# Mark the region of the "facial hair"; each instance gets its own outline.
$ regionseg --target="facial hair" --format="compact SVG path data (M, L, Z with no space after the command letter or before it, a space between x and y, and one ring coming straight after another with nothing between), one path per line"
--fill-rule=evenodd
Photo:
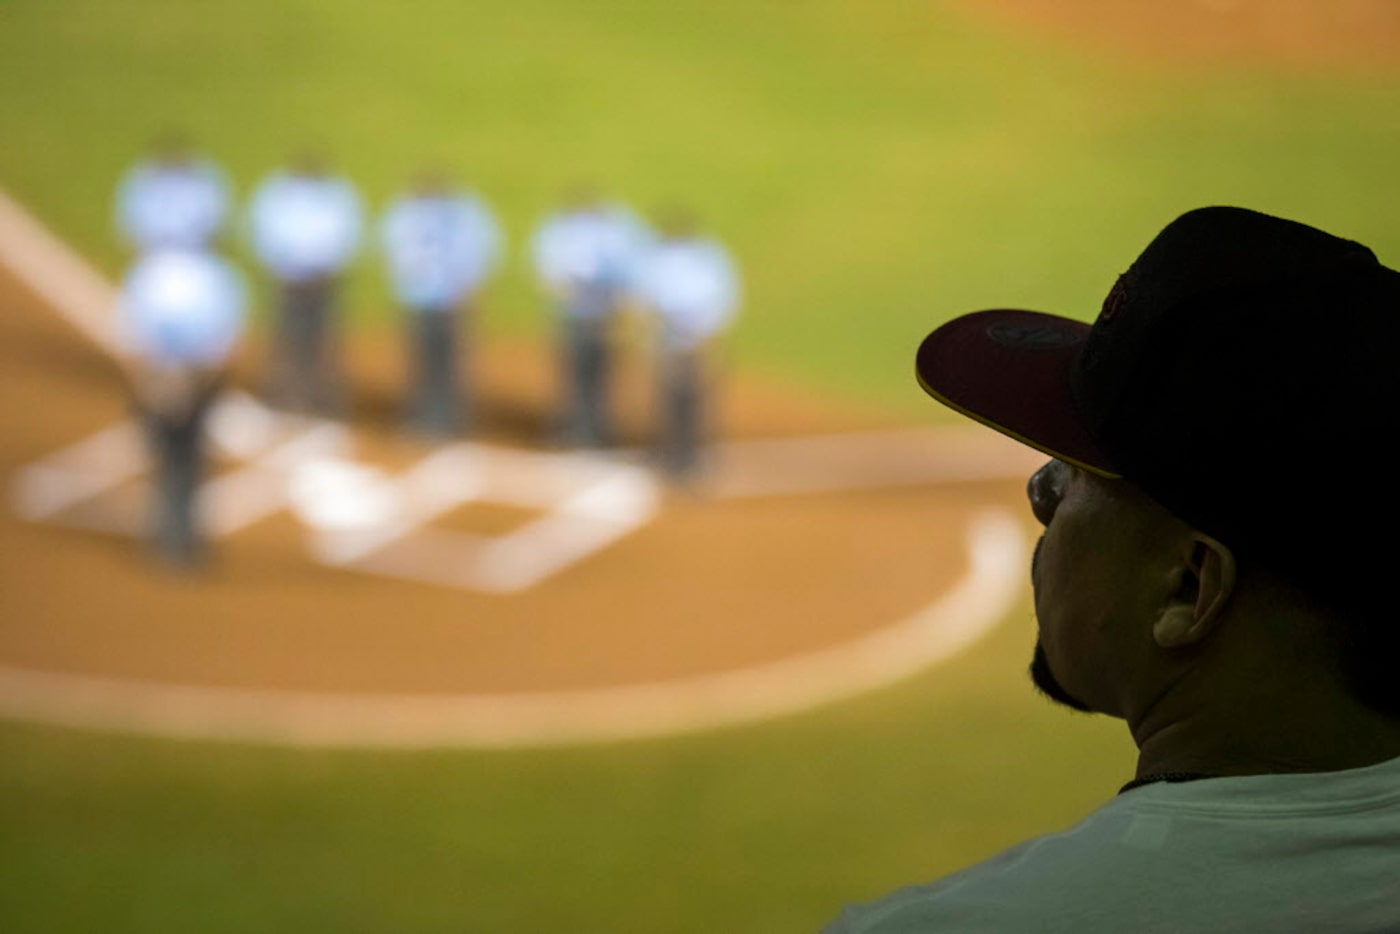
M1065 689L1053 673L1048 658L1039 639L1037 639L1029 671L1032 682L1040 693L1053 702L1077 711L1089 713L1093 712L1091 707L1078 699Z
M1033 684L1041 694L1053 702L1080 712L1092 712L1089 706L1076 698L1065 689L1053 672L1041 641L1037 637L1029 672ZM1031 575L1033 587L1045 536L1040 536L1034 548L1031 563Z

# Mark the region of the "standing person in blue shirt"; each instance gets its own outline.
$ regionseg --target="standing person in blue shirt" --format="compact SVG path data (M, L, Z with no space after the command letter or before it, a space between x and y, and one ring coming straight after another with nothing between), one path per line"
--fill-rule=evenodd
M117 193L116 220L118 231L125 243L138 254L161 248L201 248L211 245L227 221L230 203L230 188L224 172L210 160L196 154L189 142L181 134L169 133L156 141L149 155L133 167L123 178Z
M648 251L638 282L638 300L656 317L660 427L657 453L661 468L678 480L692 479L701 466L707 403L712 377L706 365L707 348L733 318L739 301L739 281L729 254L716 240L701 235L693 218L685 211L673 210L660 222L660 240Z
M197 565L206 548L198 524L196 493L204 471L204 422L222 383L225 366L242 329L247 295L241 276L226 262L206 250L162 249L146 253L131 270L122 289L120 318L127 353L125 359L135 402L152 450L155 480L150 538L159 556L175 567Z
M361 235L362 215L361 199L350 181L332 173L323 157L310 153L302 155L289 169L272 174L256 189L249 210L252 244L256 255L278 286L278 338L271 390L275 402L289 410L326 416L340 415L345 404L334 357L336 302L341 277L358 250Z
M556 305L562 337L565 400L562 406L560 433L564 443L586 447L604 447L612 442L612 424L608 392L611 373L611 331L619 308L633 282L648 236L645 226L627 209L602 201L595 192L582 187L565 198L563 206L545 219L533 238L532 251L537 276Z
M497 263L501 250L501 234L493 215L477 195L456 189L443 174L423 173L412 190L392 203L383 219L381 232L394 292L411 319L411 369L415 372L409 414L411 426L426 433L447 436L461 431L470 419L471 407L459 377L458 361L462 343L462 311L472 312L477 292Z

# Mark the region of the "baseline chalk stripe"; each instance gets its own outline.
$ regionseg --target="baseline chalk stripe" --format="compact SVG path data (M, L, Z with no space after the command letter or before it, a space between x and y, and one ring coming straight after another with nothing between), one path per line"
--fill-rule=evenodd
M47 305L89 338L110 352L117 353L121 342L115 326L116 289L84 259L14 200L0 190L0 259L20 281L44 298Z
M210 533L216 537L228 536L287 507L292 479L303 465L322 459L343 456L351 449L351 436L341 425L322 423L312 425L296 424L287 431L290 419L272 419L266 436L246 434L234 443L255 445L260 455L233 471L214 478L203 485L199 492L199 506ZM210 418L216 423L217 410Z
M45 520L68 508L97 496L143 473L147 466L147 456L139 428L132 422L122 422L59 451L17 472L12 487L12 501L17 514L30 521Z
M158 684L0 668L0 715L61 725L173 737L348 748L541 747L639 739L742 724L805 711L898 682L960 652L996 626L1011 611L1022 590L1029 543L1020 523L1006 511L994 510L978 515L968 528L969 573L943 597L905 619L851 642L781 661L703 677L574 692L478 695L341 695Z
M324 532L319 546L328 558L367 572L460 588L505 594L520 592L599 551L650 521L659 506L659 491L651 475L635 467L574 455L530 453L479 444L470 446L472 472L464 471L465 444L453 452L451 461L434 456L404 474L399 481L411 500L419 501L410 518L365 531ZM497 503L538 510L542 515L507 535L483 536L421 527L437 516L467 502Z

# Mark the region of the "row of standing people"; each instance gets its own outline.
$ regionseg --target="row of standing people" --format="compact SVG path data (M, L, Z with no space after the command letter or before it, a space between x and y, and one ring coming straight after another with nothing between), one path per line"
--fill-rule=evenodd
M676 478L691 478L701 465L706 389L704 347L730 322L738 300L737 276L726 250L679 214L666 219L654 233L629 210L578 190L534 232L529 249L536 273L556 306L564 391L559 422L560 440L581 447L603 447L613 441L609 400L612 320L629 300L652 313L658 336L658 463ZM118 230L138 255L123 289L123 320L138 404L156 455L159 494L155 535L161 551L181 562L201 551L192 500L202 471L203 421L220 383L222 370L240 334L248 298L242 277L216 250L233 214L230 186L218 166L181 145L168 145L129 171L117 194ZM264 180L253 193L246 213L250 247L276 289L276 343L268 392L275 406L332 417L344 413L343 391L336 370L336 307L341 279L360 249L365 220L362 200L349 180L332 172L321 159L306 156ZM414 375L409 407L410 423L422 432L451 437L471 426L471 373L463 374L465 326L477 293L503 258L503 236L492 213L480 197L431 172L388 206L378 227L393 291L406 313Z

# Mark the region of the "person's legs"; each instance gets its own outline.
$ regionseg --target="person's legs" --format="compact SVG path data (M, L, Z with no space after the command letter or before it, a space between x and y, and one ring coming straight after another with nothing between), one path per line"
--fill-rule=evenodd
M187 567L199 564L205 558L205 545L198 519L198 491L204 472L204 423L213 394L208 394L194 403L187 412L176 415L146 411L143 415L153 454L155 482L151 529L152 546L162 559L174 566Z
M304 352L308 375L307 394L308 411L321 416L334 418L344 415L344 402L339 370L339 335L334 317L337 286L335 280L327 278L308 283L304 289L301 301L306 330Z
M296 313L297 305L293 284L279 281L275 286L275 319L273 323L273 345L271 351L271 364L265 388L267 397L274 406L287 409L297 409L299 380L297 369L300 321Z
M466 414L457 373L458 336L459 324L454 309L434 309L415 312L417 374L415 378L414 402L411 417L414 428L437 435L454 435L462 430Z
M285 283L282 294L282 330L285 341L285 367L283 392L279 402L290 410L305 413L315 411L314 401L320 381L321 351L320 347L322 326L320 304L314 287L307 283Z
M341 417L345 406L338 368L338 337L333 322L337 283L332 278L281 284L278 369L273 386L273 403L292 411L329 417Z
M607 319L603 316L571 317L565 320L569 398L566 403L565 438L569 443L590 447L603 447L611 442L609 402L610 351L607 341Z
M660 369L662 422L659 457L662 468L674 477L681 479L693 477L701 468L701 448L703 433L703 377L698 351L664 350Z

